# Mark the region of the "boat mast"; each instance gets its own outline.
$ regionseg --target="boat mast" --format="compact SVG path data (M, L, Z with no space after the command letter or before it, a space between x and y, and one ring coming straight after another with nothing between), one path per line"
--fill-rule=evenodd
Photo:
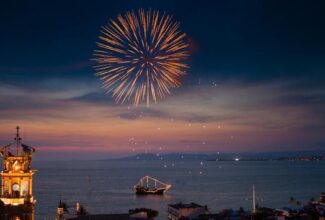
M253 199L252 197L252 213L255 214L256 212L256 205L255 190L255 186L253 183L253 188L252 195Z
M147 188L149 187L149 176L146 176Z

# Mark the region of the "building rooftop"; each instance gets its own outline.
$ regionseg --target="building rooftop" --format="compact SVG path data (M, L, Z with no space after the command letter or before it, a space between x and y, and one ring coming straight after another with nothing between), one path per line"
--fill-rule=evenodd
M83 215L72 218L68 218L68 220L131 220L131 219L133 220L135 218L130 218L128 214L96 214L94 215Z
M175 209L191 208L199 208L204 207L200 205L195 203L184 204L182 203L178 203L176 204L169 204L169 206Z

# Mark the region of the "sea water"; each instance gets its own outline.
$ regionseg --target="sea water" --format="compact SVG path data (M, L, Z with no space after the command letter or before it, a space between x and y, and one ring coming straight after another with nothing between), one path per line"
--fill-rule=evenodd
M257 205L278 208L289 206L289 198L293 197L305 204L312 197L318 199L321 192L325 191L325 161L275 161L248 162L241 161L233 162L197 161L157 161L76 161L54 162L35 162L32 166L38 170L34 177L34 195L37 201L35 216L35 220L54 219L60 198L71 207L78 201L92 214L105 213L127 213L129 209L145 207L159 211L159 219L166 219L167 213L167 205L180 202L186 203L193 202L203 205L207 205L211 211L217 212L225 208L237 209L241 206L247 210L251 209L252 199L252 185L255 185L257 201ZM133 191L133 187L145 174L171 184L172 188L163 196L136 196Z

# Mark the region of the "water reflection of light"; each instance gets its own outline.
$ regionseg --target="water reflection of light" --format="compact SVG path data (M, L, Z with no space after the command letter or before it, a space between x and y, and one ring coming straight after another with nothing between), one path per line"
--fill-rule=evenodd
M140 202L147 201L167 201L172 199L173 198L172 195L168 194L163 194L165 195L134 195L134 199Z

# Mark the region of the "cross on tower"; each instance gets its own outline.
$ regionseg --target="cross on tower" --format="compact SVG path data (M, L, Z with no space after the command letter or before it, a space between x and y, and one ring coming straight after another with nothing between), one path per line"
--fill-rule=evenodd
M19 156L19 144L21 140L21 138L19 134L20 127L18 126L17 125L16 130L17 130L15 139L17 146L17 156Z

